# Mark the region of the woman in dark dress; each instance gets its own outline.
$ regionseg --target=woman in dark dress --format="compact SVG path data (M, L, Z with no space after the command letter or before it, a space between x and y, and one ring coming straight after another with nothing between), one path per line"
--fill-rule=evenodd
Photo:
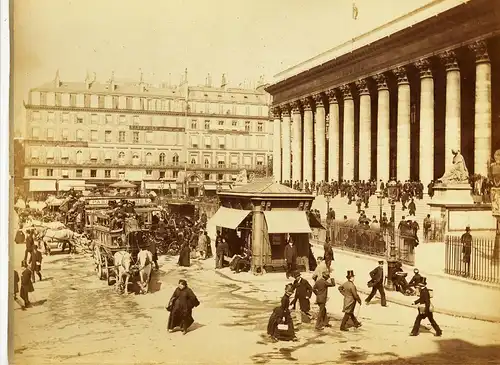
M170 300L167 309L170 313L168 323L168 328L169 332L173 332L176 327L181 327L183 334L186 334L188 329L194 322L192 315L192 309L200 304L196 296L190 288L188 288L186 281L181 279Z
M290 297L293 293L293 288L292 284L287 284L285 288L285 293L281 300L281 306L275 308L270 316L267 328L267 332L270 337L275 341L281 340L288 341L292 340L297 341L295 334L293 322L290 312L289 308L290 304Z
M189 267L190 265L190 255L191 251L190 249L189 242L185 240L184 240L182 236L179 236L179 241L182 242L180 246L179 258L178 263L179 266Z

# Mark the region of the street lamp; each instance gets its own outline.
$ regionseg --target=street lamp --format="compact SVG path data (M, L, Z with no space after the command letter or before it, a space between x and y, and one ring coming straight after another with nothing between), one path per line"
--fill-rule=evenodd
M388 290L394 290L394 286L392 281L392 277L396 269L397 263L396 255L395 238L395 202L397 195L397 186L395 181L390 181L387 185L388 196L391 209L391 219L392 225L390 235L390 246L389 257L387 260L388 267L387 280L387 286L386 286Z
M327 206L327 215L330 210L330 203L331 199L331 195L328 191L324 193L324 196L326 200Z
M379 225L382 221L382 209L384 196L382 191L377 189L376 194L378 200L379 206Z

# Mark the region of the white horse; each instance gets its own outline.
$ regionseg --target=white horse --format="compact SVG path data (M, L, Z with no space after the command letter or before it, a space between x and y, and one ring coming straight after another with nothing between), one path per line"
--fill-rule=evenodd
M145 249L141 249L137 257L138 262L139 266L139 271L140 281L141 293L144 294L148 293L149 289L149 283L151 279L153 256L151 252Z
M116 284L117 290L121 292L123 289L125 292L125 294L128 294L128 286L130 278L131 273L130 271L132 263L132 259L131 254L125 251L119 251L114 254L114 265L117 276ZM125 282L122 281L123 277L125 277Z

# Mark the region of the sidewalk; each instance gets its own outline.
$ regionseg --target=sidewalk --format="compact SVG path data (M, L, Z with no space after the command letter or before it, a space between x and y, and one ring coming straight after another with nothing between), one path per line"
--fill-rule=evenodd
M435 312L452 316L500 323L500 288L481 286L431 274L421 273L427 278L428 288L435 290L432 302L435 308ZM332 264L333 271L332 275L338 285L346 281L346 270L354 270L356 277L355 282L363 300L367 297L371 290L366 284L369 279L369 272L377 266L378 259L334 249L335 260ZM281 295L286 284L293 280L285 278L285 273L267 273L263 275L255 275L249 272L235 274L227 268L215 271L221 276L233 281L252 285L260 290L268 292L275 291L277 296ZM386 297L388 302L410 307L417 297L405 296L400 293L386 290ZM316 257L323 255L323 248L313 245L313 252ZM302 276L312 284L312 273L303 273ZM370 305L379 305L378 293ZM404 267L405 271L412 275L410 268ZM205 264L207 269L213 266Z

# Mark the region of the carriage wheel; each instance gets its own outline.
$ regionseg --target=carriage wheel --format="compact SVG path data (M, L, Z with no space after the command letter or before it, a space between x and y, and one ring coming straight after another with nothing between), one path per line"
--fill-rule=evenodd
M95 264L95 268L97 275L98 278L101 279L102 273L101 257L100 252L98 248L96 248L94 252L95 252L94 259Z

